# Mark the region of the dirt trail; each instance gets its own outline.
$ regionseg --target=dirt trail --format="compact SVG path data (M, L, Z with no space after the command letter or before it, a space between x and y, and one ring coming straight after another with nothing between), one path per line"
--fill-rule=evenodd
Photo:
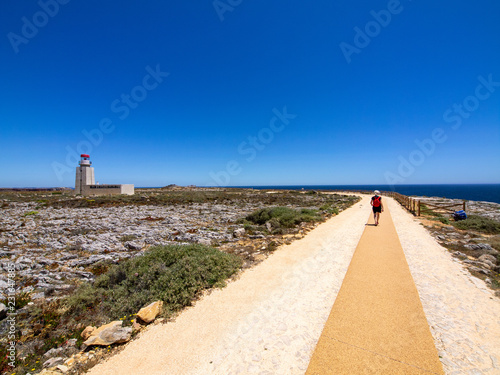
M379 226L375 226L372 214L357 247L341 288L307 370L307 374L313 375L370 373L377 374L443 374L443 370L422 306L421 302L387 205Z
M362 201L318 227L301 240L280 248L262 263L247 271L237 280L203 298L180 315L175 322L150 327L125 347L123 351L90 370L90 375L166 374L170 375L245 374L275 375L304 374L340 289L345 275L370 213L369 197L364 195ZM439 245L416 220L391 199L386 199L412 275L446 374L500 374L500 301L485 287L483 282L473 277Z
M362 201L316 228L305 237L279 249L261 264L245 272L240 278L221 290L217 290L206 296L184 312L172 323L153 326L141 334L140 338L133 341L120 353L93 368L89 373L93 375L160 374L246 374L250 373L271 374L303 374L307 366L339 289L353 253L364 229L368 212L368 198L364 197Z

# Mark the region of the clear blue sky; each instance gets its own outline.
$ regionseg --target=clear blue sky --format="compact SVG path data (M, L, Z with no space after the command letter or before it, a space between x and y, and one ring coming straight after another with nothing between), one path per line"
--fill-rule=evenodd
M500 4L497 0L463 1L373 1L226 0L193 2L152 0L112 2L72 0L8 1L0 3L0 84L0 164L0 187L51 186L74 186L75 155L89 151L99 183L132 183L137 186L208 185L490 183L500 183Z

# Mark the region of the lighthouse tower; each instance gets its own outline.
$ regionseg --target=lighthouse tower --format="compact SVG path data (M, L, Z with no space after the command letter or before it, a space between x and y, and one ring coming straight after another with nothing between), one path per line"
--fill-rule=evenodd
M75 193L76 194L84 194L84 186L95 185L94 167L91 167L92 163L88 154L81 154L81 159L78 167L76 167Z

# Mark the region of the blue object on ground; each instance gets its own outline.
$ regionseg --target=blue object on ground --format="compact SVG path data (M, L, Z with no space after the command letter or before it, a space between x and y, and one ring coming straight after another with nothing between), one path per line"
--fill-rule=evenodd
M465 211L463 210L458 210L460 211L455 211L453 214L453 219L454 217L455 221L463 220L467 219L467 216Z

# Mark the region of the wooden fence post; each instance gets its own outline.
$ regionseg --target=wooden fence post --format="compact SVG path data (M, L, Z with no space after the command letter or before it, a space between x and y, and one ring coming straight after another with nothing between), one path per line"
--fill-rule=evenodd
M418 212L417 216L420 216L421 211L420 200L418 200Z
M463 210L466 211L466 201L463 201Z

